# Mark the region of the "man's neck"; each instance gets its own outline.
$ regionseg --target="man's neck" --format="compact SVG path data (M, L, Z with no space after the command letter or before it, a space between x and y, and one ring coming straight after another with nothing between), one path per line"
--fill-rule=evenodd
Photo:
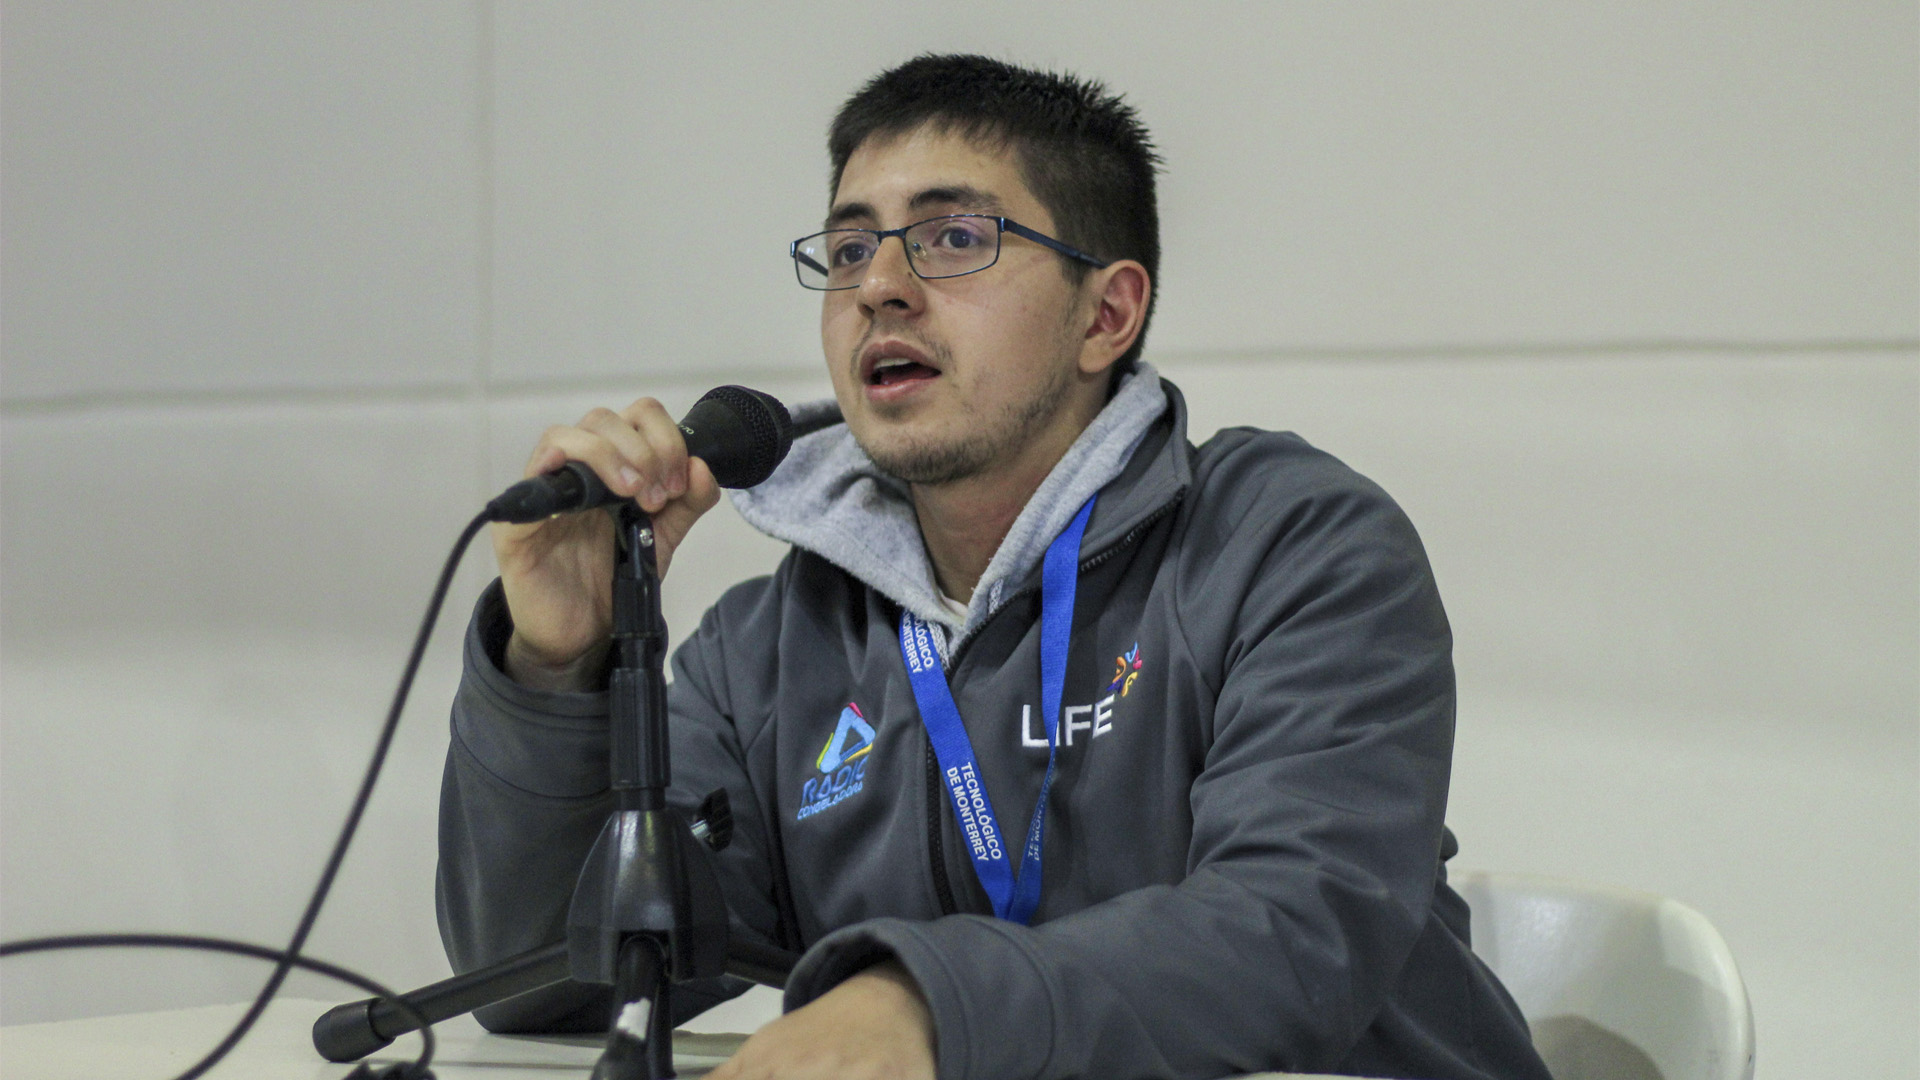
M957 600L967 602L1002 541L1047 473L1043 472L1022 482L1007 478L980 478L939 485L914 485L913 500L919 525L941 592Z
M998 548L1029 501L1093 416L1086 415L1055 429L1048 437L1028 446L1018 458L995 469L966 479L936 485L914 484L911 490L918 523L940 590L949 597L967 603ZM1091 413L1098 413L1100 402L1091 402Z

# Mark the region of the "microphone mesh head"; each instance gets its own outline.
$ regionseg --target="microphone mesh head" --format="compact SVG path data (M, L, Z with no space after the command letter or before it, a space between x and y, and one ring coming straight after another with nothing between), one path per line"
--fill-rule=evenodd
M694 407L711 400L723 406L740 420L748 431L750 447L736 469L727 469L728 475L715 477L724 487L739 488L752 487L766 480L789 452L792 439L792 422L789 412L779 400L765 393L736 385L724 385L711 390L701 397Z

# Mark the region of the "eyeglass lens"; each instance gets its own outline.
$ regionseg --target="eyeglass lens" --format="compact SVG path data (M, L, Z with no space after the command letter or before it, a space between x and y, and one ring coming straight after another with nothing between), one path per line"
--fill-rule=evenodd
M915 272L923 278L951 277L975 272L995 263L999 247L998 220L982 216L952 216L932 219L909 226L902 236L908 258ZM859 286L882 241L878 233L866 230L833 230L805 238L795 244L795 260L803 284L816 289L843 289Z

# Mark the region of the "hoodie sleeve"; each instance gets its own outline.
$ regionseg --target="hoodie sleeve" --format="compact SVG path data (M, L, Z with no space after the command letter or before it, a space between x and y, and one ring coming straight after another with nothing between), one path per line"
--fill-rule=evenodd
M481 596L465 640L461 682L452 709L452 734L441 791L436 899L442 939L453 969L462 974L563 939L573 888L583 861L613 807L608 778L608 694L529 690L506 676L498 664L513 627L497 581ZM726 787L735 803L735 841L716 861L738 933L766 943L774 923L764 852L753 804L733 726L710 692L711 617L674 655L674 680L668 694L675 785L669 801L686 810L713 788ZM609 987L566 982L476 1011L489 1031L558 1032L603 1030L609 1018ZM673 1009L677 1023L743 991L750 984L730 978L676 986Z
M1187 525L1180 562L1181 628L1193 656L1217 664L1209 750L1191 790L1193 829L1184 881L1134 891L1031 928L969 914L923 923L882 919L844 929L813 947L788 986L790 1010L879 958L895 956L918 980L936 1017L939 1075L945 1080L998 1077L1209 1077L1266 1070L1329 1071L1346 1058L1395 988L1430 921L1450 765L1454 702L1450 632L1421 546L1411 526L1385 494L1342 468L1329 484L1281 498L1265 495L1258 460L1241 462L1239 493L1199 505L1205 521ZM1217 541L1194 551L1201 525Z

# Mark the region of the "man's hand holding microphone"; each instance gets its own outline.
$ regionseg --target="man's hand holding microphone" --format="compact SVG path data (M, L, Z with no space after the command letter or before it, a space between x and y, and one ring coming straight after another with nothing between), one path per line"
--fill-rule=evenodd
M595 688L604 671L612 626L611 585L616 554L615 529L609 514L572 512L631 500L651 517L658 574L665 576L673 553L698 518L717 504L720 487L750 487L769 477L791 444L791 422L784 407L769 395L729 385L707 393L679 424L653 398L641 398L617 413L604 408L591 410L575 425L548 428L528 460L524 479L490 504L493 544L514 629L506 651L506 675L531 688L575 691Z

